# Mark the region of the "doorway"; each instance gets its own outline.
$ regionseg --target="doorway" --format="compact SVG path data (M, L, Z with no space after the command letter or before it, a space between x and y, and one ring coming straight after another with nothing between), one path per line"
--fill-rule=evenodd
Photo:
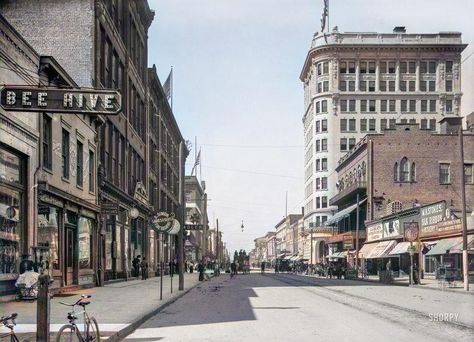
M75 264L74 260L75 260L77 240L76 237L76 229L70 226L66 226L66 231L65 242L66 246L65 251L65 281L65 286L69 286L75 283L75 274L74 270L75 268Z

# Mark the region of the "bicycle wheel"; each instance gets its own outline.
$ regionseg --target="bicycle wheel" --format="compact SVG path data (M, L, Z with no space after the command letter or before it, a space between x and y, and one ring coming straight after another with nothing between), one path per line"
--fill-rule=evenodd
M87 330L86 334L85 339L86 342L100 342L100 336L98 324L95 318L94 317L90 317L87 323Z
M57 334L56 338L56 342L82 342L82 337L81 339L78 335L79 331L72 325L67 324L61 327Z

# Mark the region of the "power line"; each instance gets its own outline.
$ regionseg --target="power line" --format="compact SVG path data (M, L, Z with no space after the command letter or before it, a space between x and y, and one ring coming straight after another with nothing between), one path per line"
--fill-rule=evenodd
M233 148L254 148L258 149L273 148L277 149L282 148L301 148L305 146L301 145L237 145L217 144L201 144L201 146L215 147L219 147L228 148L226 147Z

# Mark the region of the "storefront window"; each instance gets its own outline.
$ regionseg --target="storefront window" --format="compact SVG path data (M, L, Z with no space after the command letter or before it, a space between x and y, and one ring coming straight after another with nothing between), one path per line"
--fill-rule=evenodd
M59 229L58 222L59 218L58 211L56 208L40 204L38 211L38 245L40 248L40 262L42 263L42 267L45 272L55 270L59 270Z
M23 211L23 199L25 187L24 176L24 161L18 156L4 149L0 148L0 279L6 277L10 274L18 272L18 268L20 253L20 242L22 238L23 223L22 219L25 215Z
M121 251L121 233L122 227L118 225L116 227L116 232L115 237L116 235L115 244L115 248L116 254L115 252L116 264L116 271L118 272L122 270L122 266L121 257L122 256Z
M17 266L19 262L19 244L21 237L21 193L17 191L8 188L0 184L0 274L18 273Z
M128 249L129 251L129 229L125 228L124 231L124 251L125 269L126 267L125 271L131 270L130 269L130 263Z
M106 226L106 245L105 249L106 253L106 270L112 270L112 243L113 243L112 239L113 227L113 222L112 224L108 223Z
M149 233L150 239L150 248L149 263L150 269L154 270L155 268L155 240L154 231L152 230L151 229Z
M78 221L79 239L79 268L85 269L86 268L91 268L91 245L92 241L91 237L92 231L92 220L84 217L80 217Z

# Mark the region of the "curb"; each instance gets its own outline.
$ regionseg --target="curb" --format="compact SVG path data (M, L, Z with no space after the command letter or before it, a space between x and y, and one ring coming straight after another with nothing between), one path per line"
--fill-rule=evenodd
M106 341L117 342L121 341L137 329L141 325L149 319L154 316L179 299L185 295L190 291L199 285L200 285L204 282L198 280L198 283L183 291L174 297L170 298L168 301L164 302L159 306L151 311L138 318L129 324L129 325L122 329L113 333L113 334L107 337ZM209 280L213 278L212 276Z
M449 289L449 288L443 290L443 289L435 287L431 287L424 285L411 285L398 282L399 283L395 282L390 284L385 284L378 281L374 279L364 279L361 278L357 279L348 279L348 281L357 281L377 284L391 286L397 286L411 288L427 289L428 290L446 292L450 293L454 293L473 296L474 292L472 291L467 292L460 290ZM318 277L314 277L307 275L297 275L299 276L318 279ZM277 274L279 273L275 273L273 274Z

